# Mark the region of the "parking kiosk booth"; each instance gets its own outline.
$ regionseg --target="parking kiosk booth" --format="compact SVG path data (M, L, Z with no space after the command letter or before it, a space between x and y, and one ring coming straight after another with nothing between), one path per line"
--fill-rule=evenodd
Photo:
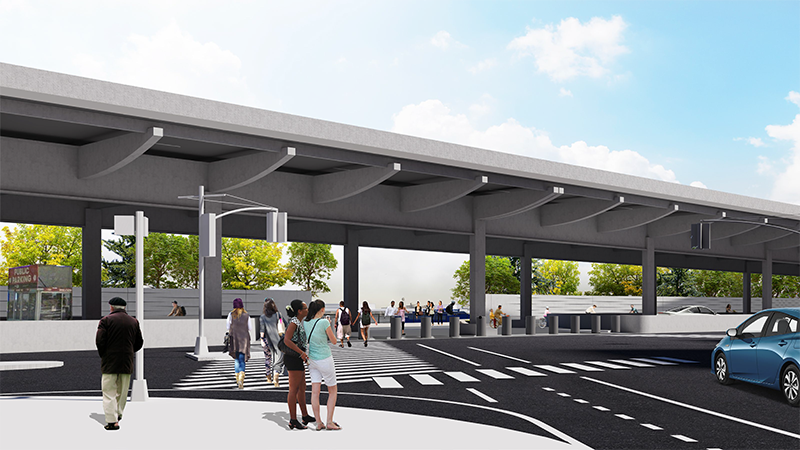
M29 265L9 269L8 286L8 301L7 320L68 320L72 318L72 266Z

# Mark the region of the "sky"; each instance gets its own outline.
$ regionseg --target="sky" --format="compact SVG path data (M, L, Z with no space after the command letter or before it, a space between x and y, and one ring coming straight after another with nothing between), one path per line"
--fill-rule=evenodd
M800 2L794 1L311 1L44 1L0 0L0 61L320 119L502 151L788 203L800 204ZM453 284L452 273L467 256L361 248L361 296L382 303L388 298L446 299ZM341 299L341 273L338 269L331 282L333 291L322 299L333 301ZM581 266L586 290L586 264Z

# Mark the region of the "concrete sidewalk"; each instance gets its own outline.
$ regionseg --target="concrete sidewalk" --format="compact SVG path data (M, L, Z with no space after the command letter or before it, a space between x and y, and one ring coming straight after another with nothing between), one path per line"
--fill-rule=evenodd
M254 447L297 449L502 449L584 449L588 447L555 430L566 442L497 427L447 419L400 413L350 408L336 408L335 420L343 429L339 431L287 430L289 415L285 403L205 399L151 398L145 402L129 402L118 431L105 431L101 397L16 397L0 396L0 446L4 449L103 449L215 449ZM404 433L399 430L420 430L420 433Z

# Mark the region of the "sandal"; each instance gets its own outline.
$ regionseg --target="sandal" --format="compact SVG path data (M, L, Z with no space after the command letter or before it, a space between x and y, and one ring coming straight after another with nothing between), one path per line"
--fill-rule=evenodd
M308 428L302 424L295 419L291 419L289 422L289 428L290 430L294 429L298 429L302 430Z
M325 430L327 429L325 425L321 423L319 423L316 428L316 431L320 431Z
M336 422L332 422L327 425L327 429L333 431L337 431L342 429Z
M108 424L104 426L104 429L109 431L118 430L119 430L120 427L119 427L118 423L108 423Z
M306 424L311 423L316 422L316 421L315 417L308 415L304 415L306 416L302 416L302 419L303 425L308 425Z

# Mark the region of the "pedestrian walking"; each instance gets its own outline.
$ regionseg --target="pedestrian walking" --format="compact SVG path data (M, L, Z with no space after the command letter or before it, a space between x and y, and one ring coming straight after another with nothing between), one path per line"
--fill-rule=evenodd
M143 347L143 339L138 320L127 314L126 309L126 301L119 297L114 297L109 302L111 312L100 320L98 326L96 334L96 347L101 358L101 385L104 411L106 424L104 428L109 431L118 430L126 404L130 379L134 369L134 354Z
M364 342L364 346L368 347L369 327L373 321L377 326L377 322L371 312L368 302L364 301L360 312L355 318L357 324L360 317L361 331L361 335Z
M284 344L290 349L299 354L299 356L294 356L288 353L284 354L284 363L289 374L289 391L287 397L287 402L290 415L289 429L307 429L306 424L316 422L314 417L308 415L305 399L305 368L304 363L309 358L306 352L307 344L307 339L304 327L302 322L308 314L308 308L305 302L295 298L286 308L287 314L291 319L284 336ZM302 415L302 425L297 419L296 407L299 402Z
M401 318L401 323L402 335L406 334L405 333L404 329L406 320L406 315L408 312L405 307L404 305L404 301L400 301L398 307L397 313Z
M337 386L335 366L330 347L328 342L336 343L337 339L332 330L329 321L324 317L325 311L325 305L322 300L318 299L313 301L309 307L304 326L310 329L308 333L308 365L312 386L312 394L311 399L313 412L316 417L320 417L320 404L321 382L325 382L328 391L327 412L327 420L323 423L317 423L317 432L324 429L333 430L340 430L341 428L333 419L334 411L337 399Z
M444 307L441 300L439 303L436 308L437 321L440 325L443 323Z
M348 347L353 347L350 341L351 327L351 321L350 323L351 315L349 309L345 307L344 301L340 301L335 318L335 322L337 325L337 336L340 342L339 346L344 348L344 340L346 337Z
M230 341L229 354L235 361L234 368L238 389L243 389L244 385L246 361L250 360L250 344L251 340L250 329L250 316L244 308L242 298L236 298L233 302L233 310L227 315L227 327Z
M266 298L260 318L260 335L262 348L265 356L265 370L267 382L272 383L275 387L279 387L279 379L284 370L283 357L283 353L279 350L278 345L279 340L283 338L283 332L285 332L285 324L282 331L281 327L284 322L282 317L277 308L276 304L272 298Z

